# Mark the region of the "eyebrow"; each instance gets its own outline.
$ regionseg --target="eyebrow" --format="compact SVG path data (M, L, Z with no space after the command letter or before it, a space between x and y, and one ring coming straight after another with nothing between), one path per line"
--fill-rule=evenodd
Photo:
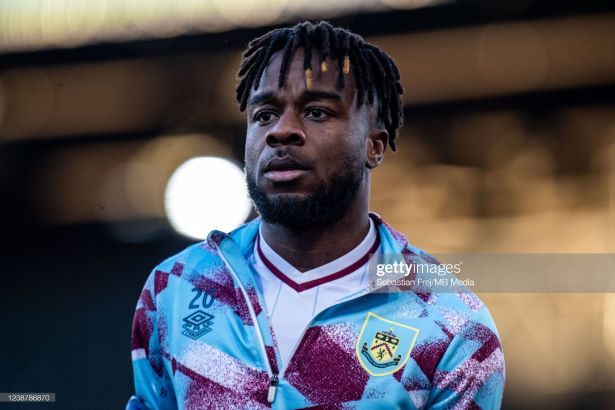
M318 90L307 90L302 93L300 99L301 105L311 101L320 100L341 101L342 99L341 95L338 93L330 91ZM254 94L249 100L248 105L253 107L269 102L273 102L277 99L275 93L270 91Z
M256 94L250 97L248 105L251 106L255 106L260 105L266 102L273 101L275 100L275 94L272 92L261 92L263 93Z

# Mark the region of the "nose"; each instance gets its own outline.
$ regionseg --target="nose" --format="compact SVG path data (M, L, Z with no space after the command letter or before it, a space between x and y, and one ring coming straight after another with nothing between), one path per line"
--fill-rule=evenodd
M266 138L266 143L271 147L275 147L281 145L296 145L300 146L304 144L305 140L305 133L300 119L296 113L285 111L276 122L275 124L269 131Z

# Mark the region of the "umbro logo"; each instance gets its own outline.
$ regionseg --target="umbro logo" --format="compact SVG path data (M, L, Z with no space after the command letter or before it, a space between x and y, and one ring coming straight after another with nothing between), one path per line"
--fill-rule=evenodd
M184 323L182 327L183 329L182 334L191 338L195 340L201 337L212 330L210 326L213 324L212 320L214 316L201 310L198 310L183 318Z

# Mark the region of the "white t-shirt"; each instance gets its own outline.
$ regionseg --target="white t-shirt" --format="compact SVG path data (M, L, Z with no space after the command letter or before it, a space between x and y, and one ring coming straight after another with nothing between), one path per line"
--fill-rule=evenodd
M342 299L367 288L368 283L367 266L368 254L375 253L379 245L378 236L373 222L370 217L370 227L367 235L357 247L335 260L305 272L299 271L274 251L265 241L260 230L249 262L257 274L258 282L261 288L283 364L286 365L295 346L308 324L315 315Z

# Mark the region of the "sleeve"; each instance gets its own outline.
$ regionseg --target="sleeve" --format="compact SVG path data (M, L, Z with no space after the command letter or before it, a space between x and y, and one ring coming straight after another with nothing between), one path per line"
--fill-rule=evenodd
M138 301L132 324L131 347L134 381L136 396L145 408L155 410L177 409L174 391L172 382L164 366L164 353L160 347L158 330L159 326L159 312L156 305L154 287L156 272L152 272L147 281Z
M451 409L500 409L503 394L505 378L505 369L504 358L500 340L492 318L487 308L483 306L466 324L455 336L439 362L433 377L433 388L428 399L428 409L432 410Z

